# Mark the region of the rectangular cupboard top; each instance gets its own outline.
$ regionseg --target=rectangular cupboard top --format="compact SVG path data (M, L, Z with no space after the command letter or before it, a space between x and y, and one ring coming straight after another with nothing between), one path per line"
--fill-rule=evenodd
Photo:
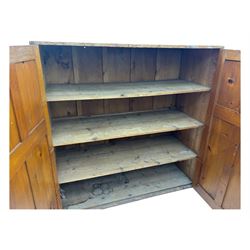
M135 48L180 48L186 49L184 48L196 49L194 48L201 49L219 49L223 48L223 46L213 45L169 45L149 44L125 44L105 43L94 43L74 42L59 42L39 41L30 41L31 46L32 45L48 45L67 46L75 46L94 47L106 47Z

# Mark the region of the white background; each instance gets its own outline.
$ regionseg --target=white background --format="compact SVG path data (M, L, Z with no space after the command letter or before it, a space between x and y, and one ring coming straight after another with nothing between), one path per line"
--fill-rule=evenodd
M168 1L135 1L107 1L72 1L29 1L25 0L17 1L1 1L0 11L1 77L0 85L1 89L0 108L1 130L0 147L0 241L1 249L144 249L249 249L249 197L250 183L249 166L249 102L250 68L249 63L250 29L248 0L229 1L197 1L193 0L185 1L176 0ZM222 45L229 49L240 49L242 54L242 197L242 209L238 211L221 211L209 209L200 197L190 190L186 190L106 210L92 211L14 211L8 210L9 196L8 173L9 169L8 156L9 125L8 110L9 86L9 58L8 45L25 45L31 40L85 42L124 43L190 45Z

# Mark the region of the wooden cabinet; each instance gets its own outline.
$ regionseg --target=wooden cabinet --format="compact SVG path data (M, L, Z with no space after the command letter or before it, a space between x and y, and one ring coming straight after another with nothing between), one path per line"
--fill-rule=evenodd
M104 208L148 197L194 186L206 200L211 199L217 207L228 208L240 207L238 201L239 193L239 122L234 114L239 114L239 62L236 51L227 52L221 47L211 47L120 45L33 42L31 46L11 48L11 105L10 109L11 127L11 172L18 165L18 170L11 177L11 207L48 208L59 208L61 195L63 208ZM15 153L16 149L21 154L21 161ZM22 150L17 149L23 144L28 145ZM234 60L226 60L228 53ZM22 59L12 60L20 55ZM18 107L17 102L23 103Z

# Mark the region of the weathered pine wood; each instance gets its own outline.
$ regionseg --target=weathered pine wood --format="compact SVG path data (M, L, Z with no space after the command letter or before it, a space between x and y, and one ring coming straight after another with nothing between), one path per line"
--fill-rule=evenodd
M211 88L211 91L207 92L196 93L177 95L176 102L176 106L179 110L184 112L194 118L202 122L206 125L209 117L207 114L211 92L216 88L215 74L217 68L218 58L220 50L215 49L213 50L206 49L202 50L195 50L187 49L182 52L181 60L180 79L189 81L198 82L203 85ZM197 130L192 130L180 131L177 135L183 143L198 153L198 160L201 156L202 136L205 132L204 127ZM194 177L197 176L196 169L197 171L197 160L193 160L191 161L183 162L181 166L182 170L194 181Z
M24 163L20 165L20 169L10 180L10 208L23 209L31 209L35 208L35 205L32 193L32 189L29 180L29 178L27 170L25 163Z
M76 47L72 47L72 59L73 63L74 79L74 83L80 83L89 82L87 83L103 82L103 80L102 49L100 48L92 48Z
M48 120L47 103L44 96L45 91L44 86L44 82L42 76L40 59L37 46L22 46L9 49L11 54L10 75L10 93L11 99L10 122L10 139L11 143L10 160L10 208L60 208L60 197L57 196L58 187L54 175L54 166L52 163L52 158L50 152L53 152L52 142L50 130L50 125ZM32 57L26 56L31 54Z
M34 60L35 56L35 52L32 46L11 46L9 49L10 54L9 55L10 59L10 63L21 63L19 62Z
M177 49L170 49L172 50L164 49L157 49L156 68L155 76L155 80L177 79L178 79L179 75L181 63L181 50Z
M241 205L241 192L240 177L241 173L240 168L240 148L239 148L234 164L227 188L223 201L222 206L225 209L240 209Z
M221 58L220 74L218 76L218 80L217 91L210 103L211 116L207 142L205 142L204 153L199 183L200 185L210 197L218 207L227 208L240 208L240 164L239 160L240 150L240 61L240 55L239 51L223 51Z
M151 81L155 80L156 68L156 62L157 50L155 49L138 49L132 48L131 51L131 65L130 63L131 71L131 82L134 82L134 85L138 83L138 81ZM152 96L148 96L140 99L136 98L131 98L130 101L130 111L136 111L149 110L153 109L153 98ZM141 90L141 88L139 88L139 93Z
M63 204L65 208L74 209L104 208L142 199L150 197L191 187L192 184L189 178L173 164L169 164L152 168L143 169L136 171L96 178L79 182L61 185L65 197L63 200Z
M179 111L175 111L161 110L163 111L142 112L138 112L125 114L111 115L87 118L76 118L60 119L54 120L52 125L53 139L53 145L57 146L81 143L111 139L115 138L119 138L158 133L180 130L194 128L202 126L202 123L194 119Z
M203 164L203 169L199 184L209 193L211 197L215 199L218 194L219 189L225 189L225 187L220 187L220 182L223 185L227 185L228 181L223 181L224 176L229 179L230 175L230 172L233 165L235 159L240 138L239 136L240 134L239 128L232 125L218 118L214 118L212 126L212 132L210 136L207 155L205 160Z
M103 84L101 83L79 84L55 84L47 86L47 98L48 102L55 101L85 100L111 99L118 98L138 97L153 96L170 95L175 94L188 93L209 91L210 88L197 83L179 80L166 80L164 81L154 81L138 82L130 83L132 82L122 83L107 83Z
M226 60L224 64L224 66L220 88L219 93L220 91L220 97L217 102L217 104L235 111L240 113L240 62L238 61L234 61Z
M57 83L65 83L69 85L73 85L77 83L91 83L102 82L106 83L113 82L130 82L130 78L134 81L137 79L156 80L178 79L180 68L180 61L181 49L164 49L150 50L146 49L139 53L132 52L132 48L108 48L76 46L40 46L41 57L43 64L45 77L48 81L47 86ZM75 115L81 116L120 112L137 111L174 107L175 103L175 96L167 96L150 96L143 98L133 98L130 100L126 98L98 100L80 100L59 104L56 102L49 102L51 118L64 117ZM131 74L131 68L136 67ZM148 66L153 65L153 68ZM152 57L152 51L154 52Z
M74 83L74 76L72 58L72 48L68 46L43 46L40 48L41 58L46 84L70 83Z
M54 45L67 46L76 46L95 47L115 47L120 48L118 47L125 48L172 48L188 48L192 49L199 48L209 48L213 49L218 48L223 48L223 46L211 45L168 45L140 44L125 44L105 43L93 43L73 42L59 42L41 41L30 41L30 44L41 45L51 45L56 46Z
M98 145L90 146L84 149L68 151L68 150L57 151L57 162L59 182L60 184L107 175L150 167L194 158L196 154L181 143L179 140L172 136L162 136L140 139L119 141L113 144L107 145Z
M130 68L131 54L131 50L126 48L102 48L103 73L103 82L106 84L112 82L117 82L115 83L124 82L130 82ZM129 110L129 99L105 99L103 102L103 106L104 110L103 113L128 112Z

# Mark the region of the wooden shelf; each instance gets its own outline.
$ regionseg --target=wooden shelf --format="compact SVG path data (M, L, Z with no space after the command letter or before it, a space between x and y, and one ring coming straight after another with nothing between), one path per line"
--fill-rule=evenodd
M170 192L192 187L192 182L176 165L172 164L161 166L134 171L91 179L83 181L66 184L61 185L61 188L64 192L64 197L62 200L64 208L73 209L104 208L122 204Z
M167 95L187 93L202 92L211 90L210 88L196 83L179 80L170 80L166 81L158 81L119 83L100 83L78 84L48 84L46 92L47 92L47 102L57 101L88 100L107 99L122 98L139 97L154 96Z
M219 49L224 48L223 46L219 45L172 45L152 44L127 44L107 43L95 43L75 42L61 42L41 41L30 41L29 44L34 45L39 45L48 46L46 45L53 46L72 46L93 47L102 47L123 48L161 48L180 49Z
M66 183L86 179L108 175L123 172L145 168L195 158L196 154L188 148L182 144L179 140L172 136L157 136L157 137L129 140L116 142L115 144L93 145L83 149L73 150L62 150L57 152L57 161L59 184Z
M190 117L184 113L177 111L162 110L158 111L143 112L120 114L87 118L67 118L54 120L52 124L53 145L58 146L82 143L105 140L119 138L158 133L195 128L202 126L202 123Z

